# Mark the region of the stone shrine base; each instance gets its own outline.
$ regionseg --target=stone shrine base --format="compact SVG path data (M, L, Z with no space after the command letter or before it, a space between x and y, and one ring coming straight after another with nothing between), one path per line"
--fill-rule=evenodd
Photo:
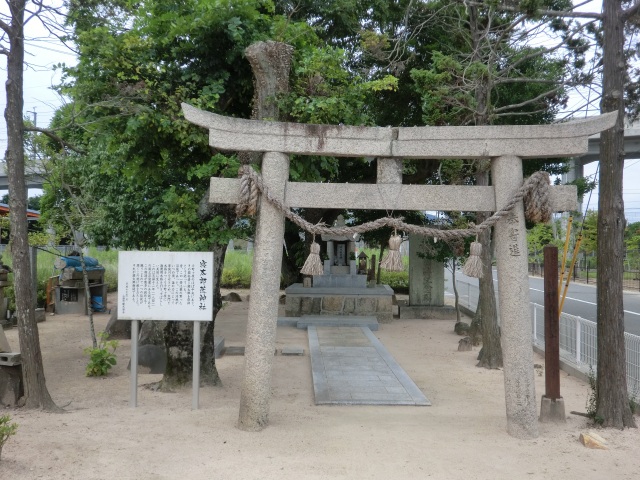
M447 305L438 306L426 305L404 305L399 303L399 319L426 319L441 318L442 315L455 315L455 308Z
M286 297L285 312L286 317L300 317L304 315L330 315L375 316L380 323L389 323L393 320L392 302L393 290L387 285L380 285L368 288L303 287L300 283L292 285L285 290Z

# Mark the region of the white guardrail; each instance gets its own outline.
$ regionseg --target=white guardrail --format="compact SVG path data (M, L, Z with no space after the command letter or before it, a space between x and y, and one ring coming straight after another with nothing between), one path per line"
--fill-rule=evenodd
M597 361L597 323L570 314L562 313L560 317L560 360L588 375L590 370L596 371ZM640 336L625 333L626 367L628 391L632 394L640 392ZM538 348L544 351L544 306L531 302L532 320L532 334L533 344ZM479 292L477 286L457 280L457 284L460 305L475 312Z

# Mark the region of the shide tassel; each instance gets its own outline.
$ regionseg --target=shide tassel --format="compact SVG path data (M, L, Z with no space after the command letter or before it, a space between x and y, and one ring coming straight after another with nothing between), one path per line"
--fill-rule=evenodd
M402 237L394 233L389 240L389 250L387 254L380 263L380 267L388 271L403 271L404 268L402 260L399 249L402 242Z
M470 246L470 255L465 264L463 268L463 273L470 277L478 278L482 278L483 274L482 272L483 266L481 258L482 250L482 244L476 241L473 241Z
M310 253L303 266L300 272L304 275L322 275L324 271L322 263L319 255L320 251L320 245L314 241L313 241L310 247Z

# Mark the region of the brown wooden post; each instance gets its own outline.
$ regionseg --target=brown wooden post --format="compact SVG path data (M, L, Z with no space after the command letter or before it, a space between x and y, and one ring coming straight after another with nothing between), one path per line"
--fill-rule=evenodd
M555 401L562 397L560 395L559 356L559 325L558 292L558 247L547 244L544 248L544 307L545 329L545 397Z
M565 423L566 419L563 399L560 395L560 378L559 373L560 369L559 346L559 303L558 282L559 278L558 271L558 248L547 244L544 248L544 296L545 330L545 393L542 397L539 421L544 422Z

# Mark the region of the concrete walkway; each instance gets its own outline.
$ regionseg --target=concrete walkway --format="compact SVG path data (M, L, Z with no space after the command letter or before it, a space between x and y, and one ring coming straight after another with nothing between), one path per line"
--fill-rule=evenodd
M417 405L426 406L432 405L406 373L397 363L368 327L318 327L311 325L308 328L309 347L316 404L367 405Z

